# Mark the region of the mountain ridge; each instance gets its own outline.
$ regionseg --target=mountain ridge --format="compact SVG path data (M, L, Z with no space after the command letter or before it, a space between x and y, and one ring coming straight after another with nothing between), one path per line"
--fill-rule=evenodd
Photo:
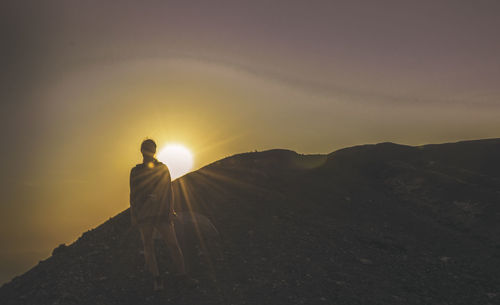
M374 303L399 304L443 303L456 304L484 304L498 302L500 266L500 181L500 138L416 146L385 143L354 146L323 155L304 155L288 150L277 149L233 155L214 162L173 182L176 208L183 216L176 223L191 273L198 282L198 288L174 288L174 282L163 295L151 295L151 280L144 270L140 240L135 228L131 228L127 209L99 226L86 232L73 244L54 249L52 256L0 288L0 299L6 304L208 304L321 304L338 302L343 304ZM159 244L159 259L164 276L169 278L169 261L164 246Z

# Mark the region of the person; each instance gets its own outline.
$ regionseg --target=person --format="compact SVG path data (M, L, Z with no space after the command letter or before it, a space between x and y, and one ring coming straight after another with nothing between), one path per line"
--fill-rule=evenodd
M137 165L131 170L130 177L130 210L132 225L136 225L140 232L144 248L145 264L147 268L154 278L154 291L163 290L163 282L159 273L158 264L156 258L154 244L154 231L157 230L161 235L168 247L172 259L178 270L177 279L187 277L185 269L184 260L176 235L174 225L174 220L176 215L173 208L173 195L170 172L167 166L159 161L155 158L156 148L156 143L151 139L145 139L141 145L141 151L143 158L143 163Z

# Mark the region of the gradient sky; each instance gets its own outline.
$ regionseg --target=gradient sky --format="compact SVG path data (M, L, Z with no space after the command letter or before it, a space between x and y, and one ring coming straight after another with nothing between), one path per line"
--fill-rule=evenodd
M1 8L0 93L1 100L0 247L0 282L45 257L60 243L72 241L82 233L128 207L128 176L130 168L140 161L139 144L147 136L155 138L160 145L171 141L183 143L194 151L196 168L234 153L273 148L287 148L303 153L327 153L346 146L387 141L413 145L500 136L500 1L290 1L61 1L2 1Z

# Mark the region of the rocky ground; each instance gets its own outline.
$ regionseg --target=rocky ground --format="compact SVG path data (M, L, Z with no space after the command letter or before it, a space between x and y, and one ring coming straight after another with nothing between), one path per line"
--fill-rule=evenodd
M152 291L152 280L145 270L141 243L136 229L130 226L128 210L85 233L74 244L57 246L52 256L0 288L0 304L300 304L500 304L500 139L447 144L412 147L386 143L353 147L337 151L329 155L299 155L291 151L277 150L236 155L211 164L174 182L176 208L181 213L176 225L191 275L197 285L190 287L176 283L166 247L157 239L157 253L167 289L159 294Z

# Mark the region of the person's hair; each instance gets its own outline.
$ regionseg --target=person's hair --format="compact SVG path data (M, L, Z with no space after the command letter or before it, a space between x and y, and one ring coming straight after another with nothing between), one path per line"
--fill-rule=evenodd
M141 145L141 151L144 155L144 153L155 154L156 152L156 143L151 139L147 139L143 141Z

